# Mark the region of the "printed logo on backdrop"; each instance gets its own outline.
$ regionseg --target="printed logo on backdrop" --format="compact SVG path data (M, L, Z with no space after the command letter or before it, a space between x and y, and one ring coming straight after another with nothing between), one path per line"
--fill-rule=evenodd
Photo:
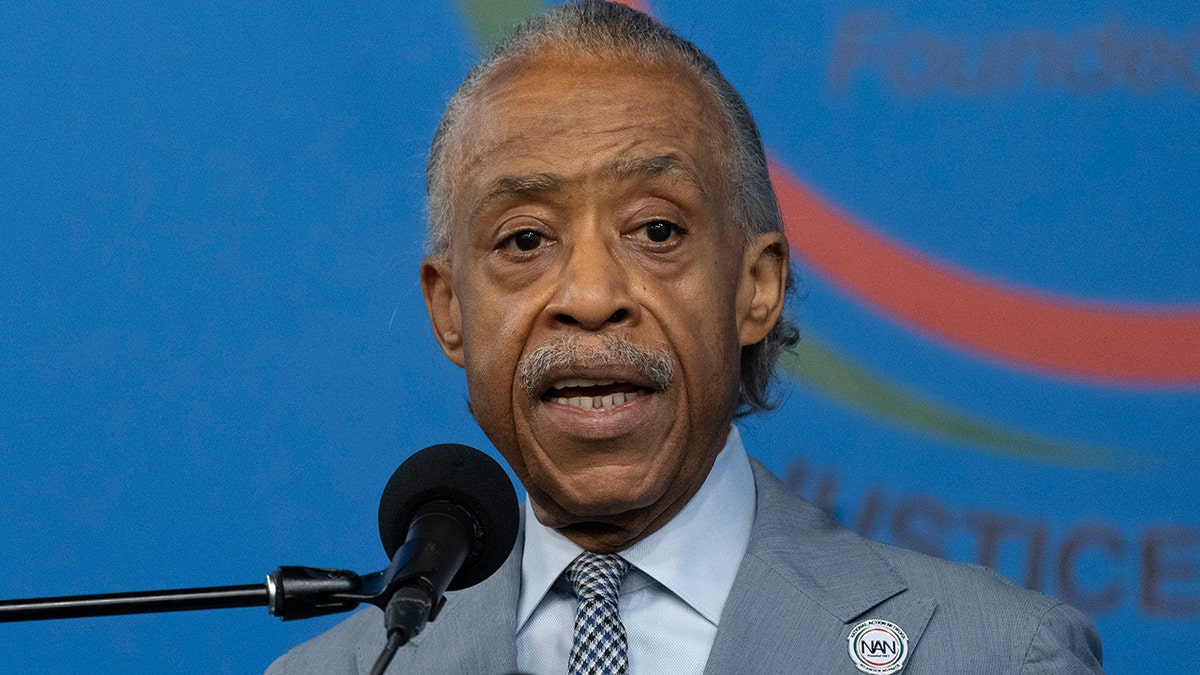
M938 495L903 490L890 484L868 485L860 498L850 500L843 487L845 482L842 468L822 466L803 456L791 462L783 478L790 491L835 516L844 525L862 536L891 543L936 557L969 561L992 568L1028 588L1050 594L1096 617L1124 610L1160 620L1190 620L1200 617L1200 598L1195 589L1199 579L1196 555L1200 552L1200 530L1194 526L1149 521L1130 528L1093 520L1062 523L1049 516L1034 516L950 503Z
M1021 287L943 262L885 234L820 196L777 160L770 166L790 242L797 259L873 312L957 351L1009 369L1018 377L1030 374L1139 392L1200 390L1200 304L1175 305L1107 303ZM1200 28L1173 33L1110 16L1061 32L1030 28L977 36L933 32L882 11L848 13L835 24L827 82L834 96L869 83L910 98L939 94L973 96L1063 92L1087 96L1121 91L1141 96L1173 92L1200 93ZM1015 514L992 513L944 504L935 495L869 492L859 504L837 509L836 490L828 490L829 476L814 479L802 457L789 468L788 483L795 492L832 512L858 532L946 558L951 550L974 549L974 561L995 567L1029 587L1050 590L1093 614L1109 613L1126 601L1147 617L1182 618L1200 616L1200 600L1182 588L1197 577L1195 566L1185 562L1200 545L1200 528L1165 524L1149 525L1131 534L1101 521L1062 525ZM1131 450L1042 435L968 413L867 370L810 332L780 365L790 377L830 398L893 424L950 441L959 449L1086 470L1144 470ZM513 25L536 11L541 2L458 0L484 44L496 34L495 24ZM1098 561L1114 572L1107 578L1081 572ZM1024 554L1014 567L1001 558L1015 543ZM646 12L646 2L625 2Z
M1109 304L1024 289L941 262L885 235L817 195L781 163L773 163L772 172L791 245L798 258L862 304L901 325L933 336L949 347L1026 373L1136 387L1200 388L1200 350L1184 351L1179 346L1200 344L1200 306L1171 307ZM1131 25L1114 16L1061 35L1034 28L975 38L941 34L906 24L888 12L850 12L838 22L830 60L830 87L839 92L864 78L879 78L905 96L941 89L970 93L1062 88L1086 93L1119 86L1146 93L1171 86L1195 90L1199 85L1200 27L1175 37L1155 28ZM1130 453L1067 439L1049 438L966 413L881 377L850 361L814 335L807 334L796 354L785 358L781 365L790 376L834 399L892 423L950 440L965 449L1082 468L1121 469ZM512 25L536 11L540 2L526 0L494 3L460 0L484 42L498 34L496 26ZM625 2L645 12L651 9L646 2Z
M1147 96L1175 88L1200 95L1200 26L1173 37L1158 27L1132 25L1116 15L1060 35L1039 27L985 35L942 34L906 23L888 12L867 11L847 14L837 26L829 69L829 87L834 93L845 94L856 81L873 80L906 97L920 97L944 91L961 97L1033 91L1065 91L1079 95L1095 95L1119 89Z
M1200 385L1200 304L1108 303L1022 287L941 261L888 236L821 197L778 162L772 168L791 245L798 258L854 300L888 319L963 353L1025 374L1141 391L1196 391ZM828 62L828 88L836 96L870 85L910 98L939 94L967 96L1065 92L1082 96L1124 91L1143 96L1171 91L1200 94L1200 27L1169 31L1157 26L1134 24L1115 14L1058 30L1021 26L984 33L961 33L945 28L933 29L885 11L855 11L836 19ZM962 412L868 372L810 335L797 356L783 364L795 376L832 397L903 426L934 434L969 448L1082 468L1132 468L1132 452L1043 437Z

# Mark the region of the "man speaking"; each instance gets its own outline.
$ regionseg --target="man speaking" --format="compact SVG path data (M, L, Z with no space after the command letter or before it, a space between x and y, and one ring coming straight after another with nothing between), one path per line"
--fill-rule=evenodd
M859 538L798 499L745 452L733 419L771 407L767 389L778 354L795 342L796 330L781 317L788 284L788 250L757 129L743 102L706 54L644 15L616 3L562 4L523 26L467 77L447 106L433 142L427 169L431 252L421 268L421 284L433 329L444 354L466 372L472 415L527 489L522 535L506 564L488 581L449 596L441 615L395 657L388 673L856 673L1101 673L1099 639L1087 619L1070 607L1012 585L990 571L950 563ZM271 673L367 673L385 643L381 614L369 608L276 661Z

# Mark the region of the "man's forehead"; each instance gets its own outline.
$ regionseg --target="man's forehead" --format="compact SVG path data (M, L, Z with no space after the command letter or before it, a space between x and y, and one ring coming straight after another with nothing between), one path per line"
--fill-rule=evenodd
M521 60L523 67L508 67L490 75L479 85L464 109L449 145L455 149L456 170L471 170L476 163L484 163L501 151L506 161L534 158L539 151L550 149L546 159L554 160L562 142L602 139L578 145L575 149L597 151L605 155L590 167L591 172L611 178L649 177L674 174L697 183L696 153L711 154L726 128L715 98L683 64L672 62L623 61L617 57L584 57L548 56ZM514 169L515 175L540 173L534 165Z
M528 197L546 197L588 181L674 183L695 191L703 201L726 204L721 195L729 190L723 147L729 140L729 128L718 99L691 66L676 58L653 59L614 52L602 54L576 54L554 51L519 57L484 76L469 96L443 146L447 233L453 239L453 223L471 222L491 206Z
M460 119L469 128L492 122L502 123L507 116L497 114L500 107L508 115L515 113L534 116L543 111L568 119L574 113L600 107L606 108L635 107L665 96L673 96L672 107L681 110L690 106L706 118L719 107L716 97L692 66L682 59L670 55L656 58L614 49L595 52L568 52L557 48L516 56L483 75L475 86ZM630 92L626 88L632 81L649 87L649 91ZM721 124L718 114L705 122Z

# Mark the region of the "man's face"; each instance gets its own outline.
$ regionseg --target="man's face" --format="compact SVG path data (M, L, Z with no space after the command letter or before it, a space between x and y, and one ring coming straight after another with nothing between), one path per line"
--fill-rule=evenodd
M422 286L437 337L447 355L466 370L473 415L527 488L538 518L592 551L619 550L654 531L677 513L700 487L725 439L737 401L740 347L760 341L778 318L786 275L786 243L780 234L762 235L748 242L732 216L715 149L726 135L712 101L685 70L670 63L654 66L576 57L539 57L492 76L472 101L445 151L451 215L448 259L428 259L422 269Z

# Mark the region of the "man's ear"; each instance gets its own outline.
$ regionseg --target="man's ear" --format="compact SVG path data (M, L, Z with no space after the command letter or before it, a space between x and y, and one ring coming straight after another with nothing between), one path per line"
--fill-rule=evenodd
M447 259L429 257L422 262L420 273L421 287L432 328L436 339L447 357L460 367L464 366L461 307L452 285L452 267Z
M788 245L783 233L771 232L754 236L744 250L737 300L737 316L740 345L745 346L755 344L764 339L779 319L784 306L788 275Z

